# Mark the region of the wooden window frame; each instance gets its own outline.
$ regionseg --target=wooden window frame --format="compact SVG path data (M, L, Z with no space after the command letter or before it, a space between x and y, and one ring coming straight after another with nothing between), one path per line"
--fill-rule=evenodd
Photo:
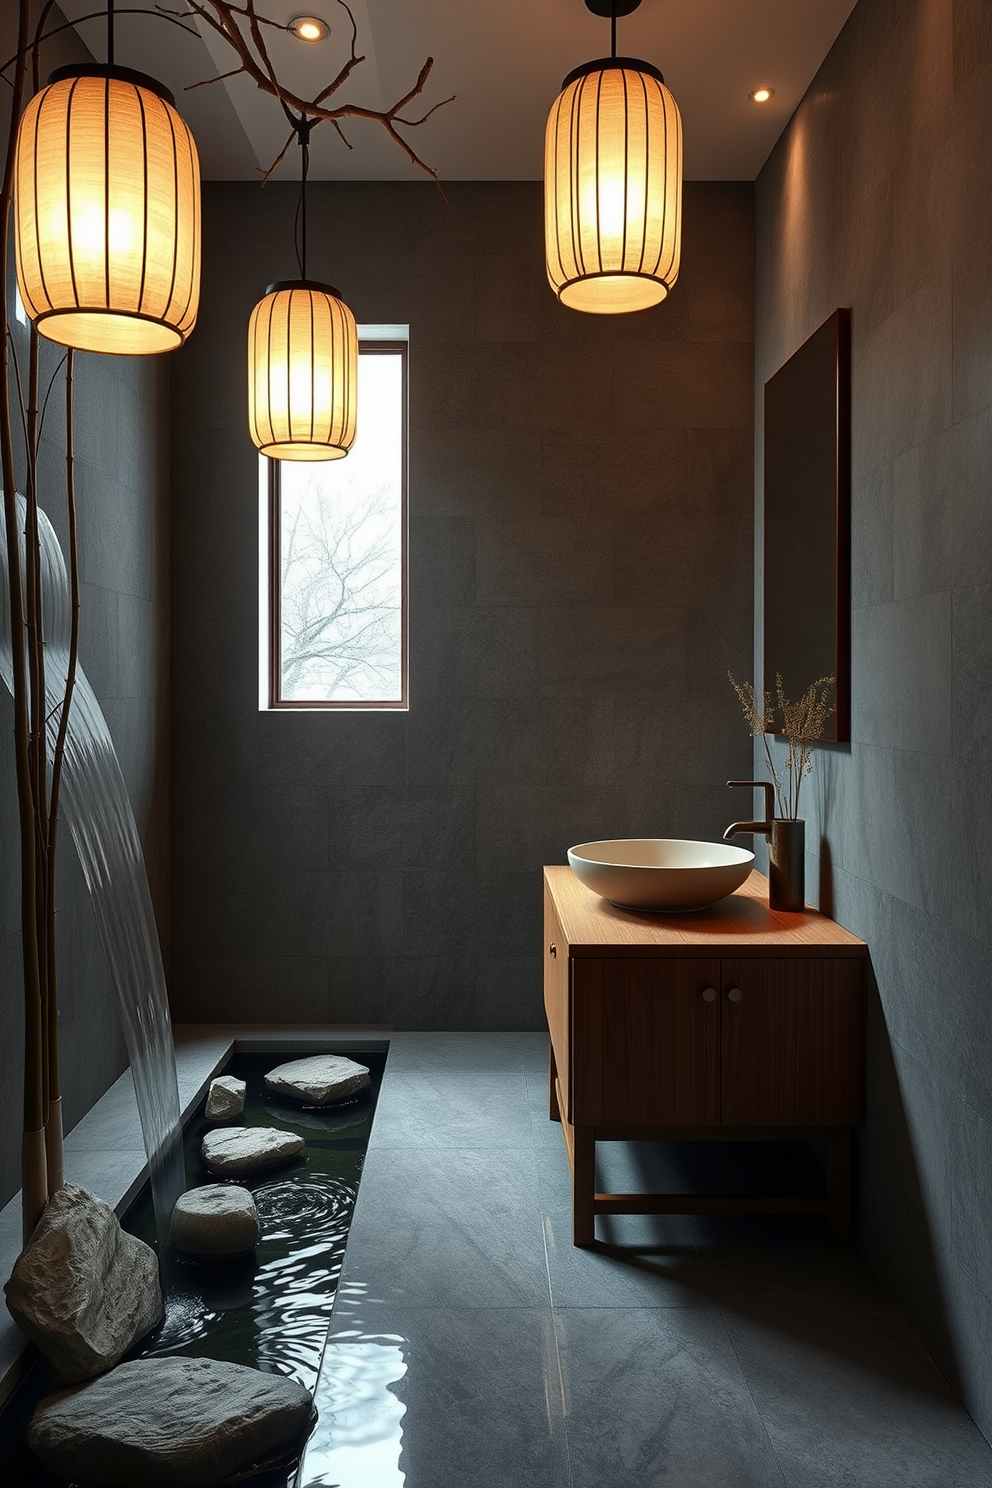
M409 345L407 340L359 340L359 355L400 354L401 363L401 697L389 700L314 700L286 699L282 697L281 556L281 461L268 459L268 646L269 710L374 711L384 710L405 711L409 708L408 649L408 429Z

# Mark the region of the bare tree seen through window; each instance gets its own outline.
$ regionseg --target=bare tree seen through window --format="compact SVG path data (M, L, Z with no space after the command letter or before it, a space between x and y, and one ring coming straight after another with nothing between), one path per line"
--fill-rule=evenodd
M280 595L281 697L284 702L362 703L395 702L403 698L403 354L378 351L359 355L359 425L353 449L346 459L319 463L280 462Z

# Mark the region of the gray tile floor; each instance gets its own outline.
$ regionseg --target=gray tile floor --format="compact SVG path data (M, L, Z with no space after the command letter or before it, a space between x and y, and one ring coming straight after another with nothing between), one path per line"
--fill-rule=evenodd
M608 1217L600 1220L596 1248L578 1252L570 1244L568 1172L560 1129L546 1118L546 1039L532 1034L394 1034L318 1390L321 1420L300 1472L300 1488L647 1488L975 1488L992 1484L992 1451L856 1248L823 1244L814 1220ZM602 1182L632 1188L711 1181L718 1158L671 1148L613 1144L603 1149ZM774 1150L754 1162L782 1161ZM721 1173L721 1184L747 1175Z

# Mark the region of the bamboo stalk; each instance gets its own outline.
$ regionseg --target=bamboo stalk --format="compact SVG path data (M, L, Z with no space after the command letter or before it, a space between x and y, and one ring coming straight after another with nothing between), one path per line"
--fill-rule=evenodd
M10 375L8 354L9 324L6 287L9 281L9 245L16 129L24 102L30 11L29 0L20 0L18 18L18 59L13 83L11 113L0 199L0 365L0 466L8 556L14 695L14 737L21 848L21 916L25 1028L24 1099L24 1135L22 1145L22 1228L25 1240L31 1235L48 1199L44 1130L44 1056L41 1013L42 997L37 944L36 840L29 734L28 674L22 641L26 619L20 560L21 542L18 527L15 482Z
M64 1183L64 1169L59 1060L58 1019L59 1007L56 944L56 872L60 790L69 718L77 673L79 630L79 582L74 467L74 352L70 347L66 357L66 495L68 519L71 608L70 635L65 689L52 759L52 773L48 828L47 938L48 942L47 983L49 1040L47 1050L48 1062L49 1114L46 1132L46 1153L49 1193L55 1192Z

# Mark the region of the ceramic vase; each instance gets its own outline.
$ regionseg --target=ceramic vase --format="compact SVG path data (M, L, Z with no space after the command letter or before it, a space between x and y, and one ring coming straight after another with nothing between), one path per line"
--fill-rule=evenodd
M801 819L786 819L774 818L769 841L769 905L773 909L791 912L802 912L805 907L805 822Z

